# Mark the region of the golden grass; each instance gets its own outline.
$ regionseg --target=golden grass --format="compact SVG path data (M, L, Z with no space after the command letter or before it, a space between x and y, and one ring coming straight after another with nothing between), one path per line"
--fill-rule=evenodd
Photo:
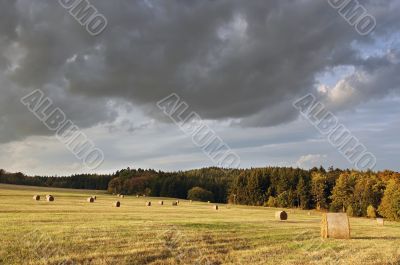
M150 264L154 265L183 264L332 264L357 264L400 264L400 223L386 222L384 227L377 225L376 220L350 218L352 233L352 240L320 239L321 214L314 212L309 216L307 211L296 210L285 223L274 220L274 214L277 209L270 208L220 205L219 210L215 211L209 204L180 200L180 207L171 206L177 199L159 198L165 202L164 206L156 205L147 208L145 202L156 198L126 196L120 208L112 207L116 197L103 192L0 185L0 264L58 264L66 260L72 260L77 264ZM44 195L52 193L57 199L52 203L31 200L34 194ZM92 195L98 195L96 203L88 204L85 199Z

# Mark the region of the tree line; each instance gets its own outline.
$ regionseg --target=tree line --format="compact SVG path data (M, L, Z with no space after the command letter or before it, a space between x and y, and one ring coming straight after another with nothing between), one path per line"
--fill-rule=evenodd
M32 176L34 177L27 176L20 172L16 173L10 173L0 168L0 183L7 184L22 185L33 186L50 187L61 188L82 189L103 190L107 189L109 183L113 176L111 175L85 174L76 175L59 177L55 176Z
M287 167L272 167L230 170L212 167L185 171L169 172L157 171L150 169L124 169L109 175L75 175L68 177L46 177L40 176L30 177L20 173L9 173L0 169L0 183L82 189L95 189L106 190L110 193L141 195L160 197L187 198L191 199L208 200L221 203L230 203L259 206L311 209L335 212L346 212L352 216L376 217L381 216L393 220L400 220L400 174L394 171L366 172L350 170L315 168L309 170Z

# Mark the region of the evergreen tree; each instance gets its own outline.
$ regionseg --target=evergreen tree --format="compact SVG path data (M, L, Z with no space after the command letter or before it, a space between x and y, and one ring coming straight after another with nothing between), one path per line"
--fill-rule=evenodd
M327 180L326 175L323 174L318 172L313 172L312 174L312 178L311 191L316 207L316 209L327 209L327 199L325 191L327 187Z

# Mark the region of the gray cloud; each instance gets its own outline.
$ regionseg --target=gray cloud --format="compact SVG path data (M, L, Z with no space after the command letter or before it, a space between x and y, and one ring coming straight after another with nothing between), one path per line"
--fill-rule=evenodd
M330 108L336 110L341 110L364 103L370 100L379 100L388 95L393 95L399 92L400 85L400 77L398 73L400 73L400 53L391 50L383 57L371 57L363 61L354 73L340 80L337 84L322 95L327 102Z
M382 97L390 92L397 91L399 63L386 56L364 59L352 42L373 45L375 40L392 36L399 22L400 3L396 1L364 1L370 13L376 16L378 26L374 34L366 37L359 36L325 1L304 0L300 1L247 1L231 0L209 1L119 1L97 0L92 2L108 19L109 24L104 33L97 37L90 36L55 0L18 0L14 1L0 0L0 87L1 91L0 106L0 142L6 142L32 135L48 134L47 130L19 103L19 98L31 90L41 87L80 127L90 127L99 123L113 121L117 117L109 100L122 100L140 106L151 116L158 118L154 110L155 102L173 92L178 94L205 119L239 118L241 126L272 126L291 121L297 117L296 110L291 106L291 101L313 89L316 75L336 66L353 65L358 73L362 72L372 76L368 79L360 79L356 76L349 77L341 83L356 90L343 102L330 102L334 108L347 108L360 103L378 94Z

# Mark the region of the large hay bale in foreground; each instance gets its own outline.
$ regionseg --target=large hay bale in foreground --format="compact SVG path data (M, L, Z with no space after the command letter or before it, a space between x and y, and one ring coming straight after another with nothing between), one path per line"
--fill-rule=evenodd
M87 202L92 203L94 203L95 199L93 197L89 197L87 200Z
M38 195L34 195L33 198L35 201L39 201L40 200L40 196Z
M218 210L219 206L218 208L218 205L215 205L213 206L214 210Z
M114 202L114 207L120 207L121 203L119 201L115 201L117 202Z
M384 226L384 219L382 218L377 218L376 220L378 225L380 225Z
M323 215L321 226L321 237L323 238L346 239L350 239L350 226L349 219L346 213L327 213Z
M146 206L150 207L151 206L151 202L146 202Z
M275 212L275 219L278 220L287 220L288 216L286 212L284 211L279 211Z
M54 196L50 195L46 195L46 200L49 202L53 202L55 200Z

